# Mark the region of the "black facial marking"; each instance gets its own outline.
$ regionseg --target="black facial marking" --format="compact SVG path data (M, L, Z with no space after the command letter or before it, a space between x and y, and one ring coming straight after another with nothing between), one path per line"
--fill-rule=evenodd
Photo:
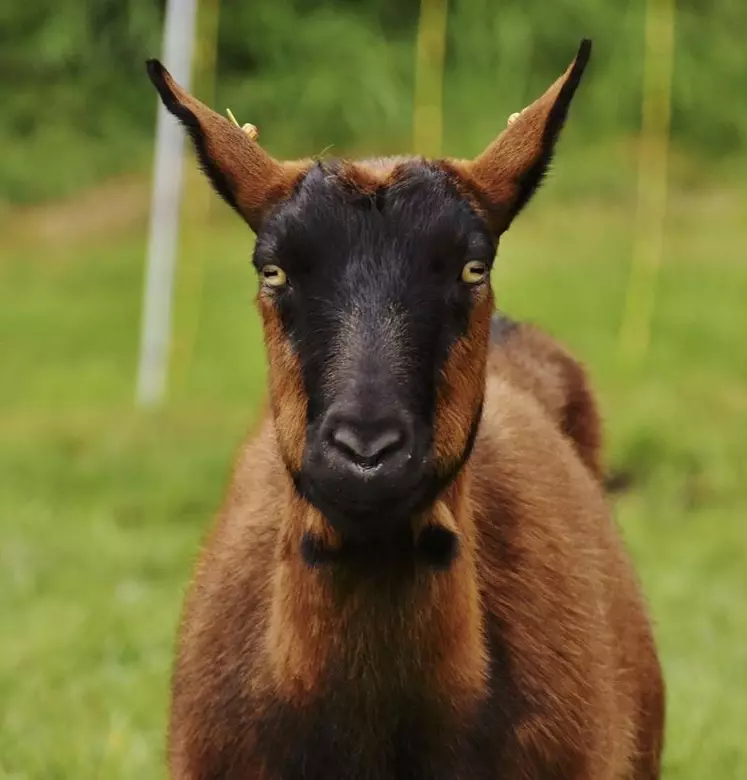
M338 558L338 551L330 548L326 545L322 539L308 531L303 534L300 544L300 554L305 563L312 568L333 562Z
M442 526L428 525L414 539L406 525L390 538L368 540L345 539L339 547L331 547L320 537L309 531L305 532L300 542L300 554L304 562L311 568L341 564L355 564L359 567L372 563L379 565L383 563L405 565L420 561L437 570L447 570L457 557L459 552L459 538L456 533ZM391 544L396 539L397 544Z
M300 548L301 557L307 565L313 568L343 564L347 565L354 564L360 572L360 567L372 566L377 567L384 563L394 565L401 570L415 561L416 547L412 534L406 525L396 528L391 538L384 537L368 539L344 538L339 546L331 547L320 537L309 531L305 532L302 538Z
M421 532L418 538L416 548L419 557L426 563L436 569L447 569L457 556L459 547L459 537L452 531L443 526L426 526Z
M397 175L374 191L357 189L338 162L318 163L307 173L294 194L269 217L259 234L253 259L258 271L268 262L282 267L289 281L283 289L263 292L277 308L285 331L299 359L307 400L307 445L302 469L293 475L297 489L347 538L390 536L393 528L432 501L467 458L475 433L456 464L434 464L432 444L438 387L451 347L466 333L478 288L461 280L463 267L470 259L492 264L496 245L485 225L453 185L447 173L435 164L412 161L400 165ZM320 557L312 544L305 546L310 562ZM480 417L475 409L475 430Z

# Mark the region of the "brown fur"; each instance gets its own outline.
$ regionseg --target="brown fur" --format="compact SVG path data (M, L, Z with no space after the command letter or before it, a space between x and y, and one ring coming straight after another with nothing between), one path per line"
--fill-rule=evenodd
M482 298L475 302L467 335L459 340L452 348L444 369L437 400L434 440L434 449L440 466L446 470L465 451L466 441L484 392L485 380L485 361L488 345L493 298L491 289L487 287L482 294Z
M276 203L288 197L299 180L312 164L310 160L282 162L273 158L250 135L185 91L159 62L153 60L148 63L149 73L167 108L181 120L193 138L200 162L217 190L256 231L259 227L266 212Z
M483 408L471 455L433 506L403 529L416 541L434 529L445 529L458 537L458 553L448 566L436 569L416 557L417 544L369 544L356 558L322 515L297 494L287 467L298 468L305 447L306 402L300 367L271 302L259 295L270 367L271 412L241 453L223 510L201 556L183 615L174 680L169 742L170 771L173 780L494 780L654 780L659 777L664 713L664 689L648 616L630 563L601 487L600 423L583 368L552 340L533 328L493 320L490 344L492 293L476 293L468 328L451 350L438 389L433 445L442 468L460 461ZM497 238L531 196L543 174L591 48L586 41L571 69L474 161L441 162ZM179 89L158 63L150 63L151 76L168 107L188 126L215 187L253 226L295 187L309 163L277 164L246 135ZM396 182L401 159L341 164L334 174L365 196ZM339 558L312 568L300 551L309 531Z
M503 233L526 203L546 172L572 96L576 89L588 61L591 45L589 41L582 43L576 58L563 75L539 98L520 112L502 133L474 160L450 160L445 163L455 173L455 180L478 212L483 214L496 236Z
M284 462L292 469L298 469L301 464L305 444L307 403L298 358L286 336L276 308L261 292L259 298L259 306L263 321L265 346L269 360L269 374L270 398L275 419L277 440Z
M374 158L369 160L353 161L345 160L340 163L340 168L334 173L337 180L345 184L357 192L364 195L374 195L376 191L391 185L402 172L404 167L412 162L412 158L398 157L391 157L387 158Z
M598 478L604 477L601 459L602 434L597 406L583 368L567 351L541 331L527 324L518 324L511 327L501 343L501 349L492 353L488 369L507 377L517 387L533 395L564 433L569 436L584 462Z
M600 488L558 422L557 410L564 406L553 363L566 354L536 331L520 330L491 348L483 420L470 462L425 522L452 523L461 537L461 555L447 573L381 567L308 569L297 552L303 529L327 525L294 492L280 458L274 426L269 418L241 457L221 519L203 554L182 625L171 726L171 769L176 780L211 778L280 779L267 755L292 749L270 725L276 706L313 711L333 692L325 687L332 669L351 689L334 692L335 705L357 735L361 762L373 751L378 734L412 698L427 703L435 735L455 731L481 711L492 739L475 764L455 767L453 777L480 778L491 760L500 761L503 778L643 779L658 778L664 691L646 613L632 571ZM226 769L224 755L232 755L236 770Z

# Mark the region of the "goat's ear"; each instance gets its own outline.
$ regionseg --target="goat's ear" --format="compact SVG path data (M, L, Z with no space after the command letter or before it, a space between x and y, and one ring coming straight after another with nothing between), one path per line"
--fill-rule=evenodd
M280 162L269 155L245 130L210 109L180 87L158 60L148 60L147 71L167 110L179 119L192 138L201 166L216 190L246 221L257 232L266 213L278 202L290 195L296 183L309 166L308 161Z
M519 113L510 117L508 127L474 160L455 163L454 168L476 192L493 231L498 235L507 229L515 217L528 202L541 183L551 161L555 145L568 113L570 104L590 56L591 40L584 39L573 62L566 71L542 96Z

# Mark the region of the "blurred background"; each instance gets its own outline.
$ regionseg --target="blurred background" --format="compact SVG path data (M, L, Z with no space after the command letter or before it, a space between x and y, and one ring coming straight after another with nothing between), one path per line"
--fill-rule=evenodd
M275 155L351 155L422 151L473 156L567 67L583 35L594 39L593 59L577 96L550 181L502 242L493 281L501 309L547 328L588 365L605 413L610 484L619 521L651 602L669 690L666 780L737 780L747 777L747 60L745 0L553 0L451 0L446 11L442 0L403 0L199 0L192 89L204 101L259 127L261 140ZM173 642L182 596L200 541L227 485L230 464L264 397L264 355L253 305L252 234L207 189L188 150L166 392L163 404L143 410L135 401L157 104L143 61L162 52L164 3L153 0L4 0L0 9L0 560L0 778L18 780L164 778L164 733Z

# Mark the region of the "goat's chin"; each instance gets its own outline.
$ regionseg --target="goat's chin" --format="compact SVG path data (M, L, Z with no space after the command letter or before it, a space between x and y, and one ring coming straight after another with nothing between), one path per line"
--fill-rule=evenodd
M415 501L412 495L397 497L365 503L337 495L326 495L323 490L312 484L306 487L303 496L322 514L341 540L358 543L395 544L401 541L407 534L412 525L411 520L421 507L420 503Z
M305 478L303 473L295 473L294 482L300 495L319 511L334 531L340 543L332 547L322 537L311 532L305 533L300 545L300 551L305 562L311 566L349 562L419 562L437 568L447 568L458 555L459 545L458 533L454 529L438 523L422 527L419 518L425 513L429 513L445 486L445 481L434 474L420 481L405 494L381 497L375 502L356 502L353 498L347 499L335 491L326 492L325 487Z
M396 541L411 524L413 518L434 503L443 487L441 480L430 474L399 490L356 490L354 486L341 486L335 481L314 480L303 470L294 475L294 483L299 494L322 514L340 538L364 542L371 541L381 542Z

